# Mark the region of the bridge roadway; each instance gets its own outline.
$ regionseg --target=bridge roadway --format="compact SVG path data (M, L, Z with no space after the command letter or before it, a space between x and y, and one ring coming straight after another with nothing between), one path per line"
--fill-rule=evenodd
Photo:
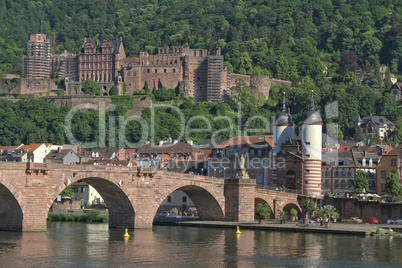
M27 231L45 231L47 224L47 216L51 206L61 191L65 189L67 181L76 182L86 182L96 189L108 205L109 213L109 227L120 228L151 228L155 213L163 200L174 191L179 189L186 193L196 206L201 219L206 220L249 222L254 220L254 210L255 204L261 202L269 204L274 212L282 209L289 210L293 207L301 211L297 194L276 191L257 188L254 180L246 179L226 179L157 170L150 168L80 165L47 164L37 163L20 163L0 162L0 230ZM270 217L276 217L274 213Z

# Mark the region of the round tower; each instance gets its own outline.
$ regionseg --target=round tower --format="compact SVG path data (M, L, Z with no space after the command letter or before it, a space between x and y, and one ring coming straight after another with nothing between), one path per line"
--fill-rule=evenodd
M303 174L304 179L303 190L303 194L314 197L321 198L321 171L322 149L322 119L319 111L315 111L313 93L311 99L310 109L303 117L301 125L301 146L304 157Z

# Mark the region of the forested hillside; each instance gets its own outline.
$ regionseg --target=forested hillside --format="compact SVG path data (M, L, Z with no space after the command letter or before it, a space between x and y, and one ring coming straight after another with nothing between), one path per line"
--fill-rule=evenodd
M339 112L330 116L323 114L326 123L334 121L339 123L342 136L354 137L354 124L359 114L363 117L371 113L385 116L402 128L402 114L396 105L394 98L387 91L390 86L389 71L384 82L380 77L378 67L382 64L389 66L392 73L398 75L402 69L402 0L257 0L253 1L229 0L93 0L45 0L39 1L17 0L0 0L0 73L21 73L21 63L29 33L40 32L42 23L42 31L49 35L56 33L56 54L63 51L78 52L86 36L93 40L116 39L122 36L127 56L138 56L139 51L145 49L153 54L158 46L188 45L192 48L212 48L221 47L227 68L243 74L265 74L275 78L293 81L295 88L291 91L275 86L271 92L270 99L251 111L249 115L271 115L278 111L283 90L287 91L287 98L296 123L300 122L301 115L308 105L312 89L318 105L324 110L325 105L338 100ZM358 69L364 80L354 74Z

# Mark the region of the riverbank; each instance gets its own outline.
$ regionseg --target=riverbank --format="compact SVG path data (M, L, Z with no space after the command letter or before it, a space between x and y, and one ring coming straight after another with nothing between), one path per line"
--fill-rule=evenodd
M286 221L285 223L281 223L277 220L269 221L264 224L259 224L258 221L241 223L237 222L215 221L192 221L188 220L184 221L174 221L162 220L153 223L156 225L169 225L184 226L201 227L224 228L236 229L238 225L240 230L256 230L277 231L292 232L315 233L340 234L366 236L375 234L378 228L380 228L382 234L391 233L402 232L402 226L400 227L395 225L383 224L379 225L375 224L361 224L339 223L332 223L330 228L323 226L319 223L311 224L302 224L290 221Z

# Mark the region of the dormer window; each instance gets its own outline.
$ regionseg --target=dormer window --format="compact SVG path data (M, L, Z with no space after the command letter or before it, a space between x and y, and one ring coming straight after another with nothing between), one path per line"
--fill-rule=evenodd
M366 159L364 157L362 161L362 166L366 166Z
M371 158L370 158L369 162L369 166L372 167L373 162Z

